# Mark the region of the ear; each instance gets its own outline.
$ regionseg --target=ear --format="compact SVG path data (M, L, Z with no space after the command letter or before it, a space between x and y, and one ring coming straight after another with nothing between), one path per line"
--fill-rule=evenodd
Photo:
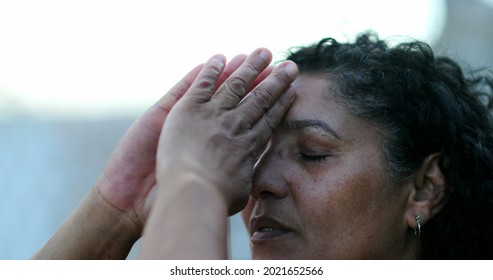
M416 216L420 216L421 220L421 225L425 224L438 213L439 213L446 201L446 180L439 166L440 155L436 153L428 156L423 162L422 166L415 175L414 180L412 180L412 188L409 194L408 203L405 216L406 222L409 227L415 229L417 226Z

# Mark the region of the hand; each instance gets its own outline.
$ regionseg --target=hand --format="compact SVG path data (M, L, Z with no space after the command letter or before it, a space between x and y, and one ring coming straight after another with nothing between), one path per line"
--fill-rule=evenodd
M290 85L297 75L297 66L292 62L284 62L274 69L271 74L256 85L251 91L249 90L270 62L272 57L271 53L265 49L259 49L254 52L218 87L218 80L224 72L225 58L219 54L207 62L185 94L168 116L159 143L157 162L157 178L160 188L172 188L180 178L198 178L202 184L218 190L223 196L231 214L238 212L244 207L249 196L254 163L270 138L273 130L277 127L294 100L295 94Z
M96 185L50 239L32 258L37 259L121 259L126 258L135 241L140 238L155 196L156 184L156 153L162 126L175 103L187 92L204 65L195 68L187 75L167 94L132 125L113 152L101 176ZM218 80L216 87L220 87L225 80L242 64L246 56L240 54L228 64ZM267 68L257 79L254 85L263 80L273 68Z
M157 148L162 127L169 113L175 104L190 87L204 65L200 65L191 71L165 95L139 118L129 129L120 141L110 157L97 185L98 194L112 207L117 209L131 221L139 238L150 211L153 202L155 198L156 182L155 172ZM220 86L245 60L246 55L239 55L230 61L219 78L216 87ZM254 84L258 83L269 74L272 68L267 68L258 78Z

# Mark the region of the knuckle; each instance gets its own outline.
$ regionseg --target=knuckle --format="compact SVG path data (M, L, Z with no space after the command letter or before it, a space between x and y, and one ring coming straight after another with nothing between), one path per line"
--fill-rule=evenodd
M270 129L270 132L274 131L280 122L280 117L277 115L268 113L264 115L263 120L268 128Z
M245 92L247 87L246 83L244 79L240 77L237 77L233 79L224 83L225 90L228 92L233 94L237 96L243 96Z
M261 136L259 137L254 137L252 141L250 142L251 144L250 150L251 150L252 155L254 158L258 158L258 157L261 153L267 143L267 142L270 137Z
M204 77L200 79L197 84L199 88L204 89L204 88L207 89L213 88L215 85L215 80L213 78L209 77Z
M217 80L221 73L221 68L217 65L210 65L206 72L206 74L198 80L198 87L203 88L211 88L215 87Z
M264 89L258 89L258 90L254 92L253 96L254 98L254 102L255 106L265 112L268 111L271 105L272 101L271 95L270 95L269 91L268 91Z
M223 120L221 124L221 128L222 130L227 132L231 137L235 137L240 135L244 133L245 130L249 128L246 118L242 118L239 114L235 114L231 112L227 112L229 113L226 113Z
M253 76L251 77L256 76L260 73L260 69L258 69L254 66L251 64L246 64L245 66L245 70L247 73L247 75L251 76Z
M287 80L282 78L280 72L276 72L271 75L271 81L276 85L280 87L284 87L288 85L289 84Z
M268 95L271 99L279 94L283 91L288 87L289 87L290 82L283 79L279 74L280 73L272 73L254 90L256 90Z

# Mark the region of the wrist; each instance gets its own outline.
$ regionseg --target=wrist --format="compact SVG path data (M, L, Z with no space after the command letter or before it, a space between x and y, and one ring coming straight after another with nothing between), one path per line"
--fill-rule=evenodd
M122 212L113 207L102 198L95 187L88 194L77 208L67 219L48 242L32 258L37 259L122 259L126 258L134 243L138 240L141 232L136 225L132 223Z
M91 191L87 198L91 202L87 204L91 209L87 210L94 218L94 224L99 226L103 232L104 230L108 236L108 239L114 238L115 242L124 242L134 244L141 236L143 229L143 225L137 222L136 223L137 218L134 213L122 210L114 206L105 199L101 194L99 186L95 186Z
M113 207L102 198L95 186L87 195L81 203L70 215L51 238L32 258L35 259L52 259L56 260L71 259L125 259L132 248L133 244L140 238L140 231L136 225L132 223L122 212Z
M228 188L224 183L227 180L220 180L218 174L211 174L196 164L196 163L192 164L188 164L181 165L175 164L167 166L158 170L157 179L158 193L162 193L165 196L169 196L170 193L190 189L195 189L195 191L206 192L208 196L214 196L214 198L220 201L228 209L232 203L231 195L227 192Z
M228 208L224 196L217 190L216 186L210 184L194 173L174 173L172 177L168 177L166 181L158 180L158 195L145 230L140 257L146 259L225 259L227 255L227 216Z
M83 238L87 246L87 257L82 257L89 259L125 259L134 244L140 238L142 231L142 227L136 224L129 214L111 205L101 194L99 190L99 186L93 187L76 212L72 221L72 228L80 227L79 224L84 225L80 238ZM86 250L84 247L82 253Z

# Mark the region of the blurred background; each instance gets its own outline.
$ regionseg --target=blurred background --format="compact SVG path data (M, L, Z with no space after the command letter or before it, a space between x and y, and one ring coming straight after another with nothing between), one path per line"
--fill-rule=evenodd
M277 62L289 47L309 44L329 36L341 40L352 39L357 33L370 29L395 42L412 38L424 40L434 47L437 53L451 56L467 67L493 67L493 0L389 0L273 1L251 0L247 1L193 0L167 1L110 1L106 0L66 1L0 0L0 259L27 259L46 242L94 184L114 146L133 121L159 98L190 69L216 53L223 53L230 58L238 53L248 53L261 46L271 48ZM230 218L231 259L250 259L247 236L238 215ZM136 258L137 244L128 258Z

